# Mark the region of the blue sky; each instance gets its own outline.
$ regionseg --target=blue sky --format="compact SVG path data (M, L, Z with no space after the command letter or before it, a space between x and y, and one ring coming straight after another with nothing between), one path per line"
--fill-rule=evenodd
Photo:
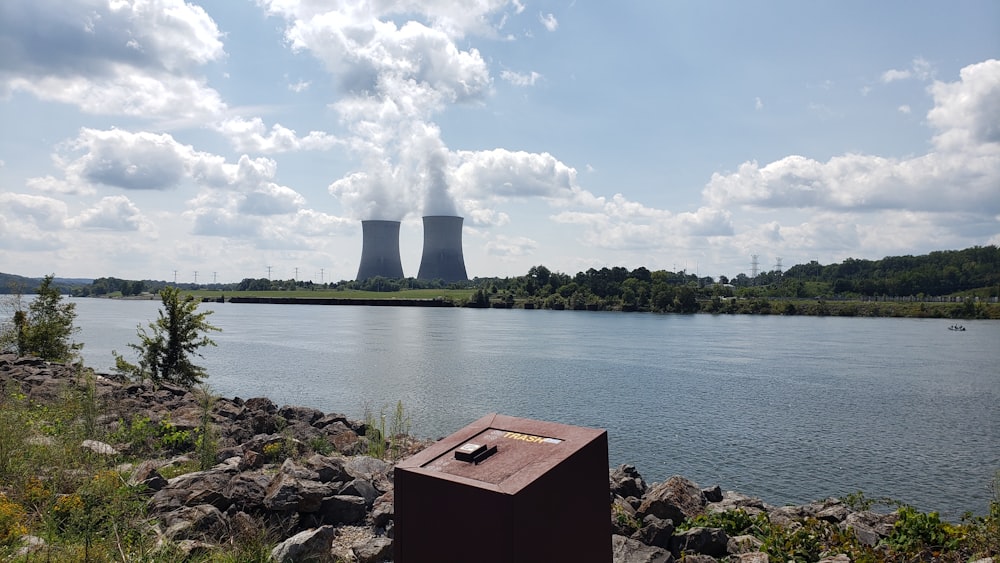
M267 276L330 281L354 278L360 261L362 219L400 219L403 272L415 277L422 249L421 215L453 212L465 217L464 250L469 276L515 276L538 264L567 273L607 266L679 270L714 276L749 273L752 254L765 269L817 260L825 263L1000 243L1000 4L994 1L932 2L641 2L421 1L219 0L6 0L0 11L0 271L36 276L149 278L207 282Z

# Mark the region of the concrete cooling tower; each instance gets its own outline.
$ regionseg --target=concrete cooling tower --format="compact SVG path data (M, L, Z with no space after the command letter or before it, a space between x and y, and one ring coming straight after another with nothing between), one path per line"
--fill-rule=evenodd
M463 218L455 216L423 216L424 234L423 252L417 279L428 280L440 279L447 283L468 280L463 254L462 241L462 234Z
M383 220L366 220L362 222L363 232L363 244L361 260L357 277L358 281L380 276L385 278L398 279L404 277L400 259L399 238L400 222Z

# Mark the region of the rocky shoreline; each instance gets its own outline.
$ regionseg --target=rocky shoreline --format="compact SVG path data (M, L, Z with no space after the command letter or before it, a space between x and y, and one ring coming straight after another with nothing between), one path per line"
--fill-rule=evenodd
M156 521L155 532L162 542L171 542L187 552L214 550L240 531L264 524L268 530L280 532L271 556L277 561L297 561L312 557L333 561L381 562L391 560L393 531L393 463L366 455L372 434L363 422L305 407L278 406L266 398L216 398L211 406L211 423L219 442L211 469L183 473L168 479L172 469L192 464L193 453L166 455L118 467L132 483L145 485L149 492L148 509ZM897 515L852 509L839 499L829 499L799 506L772 507L758 499L715 487L704 489L681 476L648 486L634 466L625 465L609 470L609 515L615 562L669 562L683 557L686 562L706 563L725 558L743 563L768 563L768 555L761 551L761 540L751 536L729 537L723 529L710 527L676 528L682 521L702 515L741 509L749 518L765 512L771 523L792 527L808 519L824 520L855 536L862 545L874 545L891 534ZM0 354L0 385L15 385L26 398L38 403L56 402L70 389L92 381L101 410L99 424L111 429L140 414L155 423L166 419L179 432L195 430L202 422L203 408L192 390L170 385L144 386L105 373L83 378L76 368L29 358ZM104 456L131 458L129 444L86 441L80 447ZM40 538L23 538L25 553L44 548ZM416 452L427 443L409 443L407 452ZM826 559L846 563L846 555Z

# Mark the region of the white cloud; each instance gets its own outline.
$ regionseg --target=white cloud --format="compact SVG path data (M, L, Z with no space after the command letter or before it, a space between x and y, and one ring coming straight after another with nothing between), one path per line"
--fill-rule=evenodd
M486 250L489 255L503 257L527 256L532 255L538 246L537 242L527 237L511 237L499 234L496 238L486 243Z
M97 192L92 186L79 183L70 183L64 179L60 179L49 175L42 177L28 178L25 183L28 188L42 193L51 194L74 195L92 195Z
M940 150L988 152L995 157L1000 149L1000 60L992 59L983 62L967 66L960 71L960 81L950 83L935 81L930 88L936 105L927 115L927 119L940 132L934 138L935 146Z
M538 17L541 24L545 27L547 31L552 32L557 30L559 25L557 20L553 13L543 14L540 13Z
M900 113L906 114L910 114L911 112L911 107L906 104L902 104L904 105L900 105L897 109Z
M651 208L637 202L630 201L620 194L615 194L610 200L604 201L600 209L592 211L565 211L552 216L553 220L559 223L585 226L584 239L588 244L601 248L627 250L662 248L666 240L676 244L694 237L728 236L734 234L730 215L727 211L703 207L694 212L674 214L667 210Z
M764 105L760 97L755 97L755 110L759 111L763 109Z
M76 228L109 230L114 231L128 231L151 230L152 226L136 206L124 195L103 197L97 204L85 210L67 221L67 226Z
M68 210L67 206L63 201L49 197L5 192L0 192L0 206L10 218L15 218L22 223L28 223L40 229L53 231L62 229L67 218Z
M179 143L170 135L145 132L135 133L117 129L99 130L83 128L77 138L65 144L67 151L84 153L74 159L72 155L57 155L57 161L64 162L65 180L37 179L36 183L84 192L98 184L130 190L170 190L192 183L210 189L229 191L228 198L238 204L238 209L247 215L268 215L294 213L305 204L305 199L295 191L274 182L277 166L274 161L263 157L254 159L243 155L236 164L227 163L223 157L195 150L192 146ZM106 218L108 208L99 215ZM114 200L115 205L122 205L122 201Z
M533 71L527 74L507 70L503 70L500 74L502 79L516 86L524 87L529 86L534 86L536 82L542 78L541 74Z
M218 113L225 107L217 92L205 85L203 80L190 75L194 67L222 58L224 53L218 28L202 8L179 0L136 0L128 3L112 0L68 3L55 0L40 0L36 2L5 2L0 10L0 41L4 46L0 59L0 97L17 90L27 91L40 98L75 105L90 113L140 116L190 120Z
M853 210L902 209L924 211L962 211L995 213L1000 209L1000 130L1000 61L987 61L962 69L960 81L952 83L936 82L932 88L936 106L928 114L928 121L940 131L934 138L936 150L925 155L904 159L898 159L858 154L846 154L821 162L800 156L789 156L763 166L747 161L734 173L713 175L704 192L707 201L715 207L724 208L731 205L745 205L760 208L799 208Z
M341 143L335 136L319 131L312 131L300 138L295 131L276 123L272 126L270 131L266 131L262 119L258 117L247 119L236 117L224 121L216 125L216 129L226 136L237 150L244 152L270 154L303 150L326 150Z
M538 197L547 199L573 201L582 195L576 181L577 171L547 153L532 153L502 149L484 151L458 151L455 155L456 166L453 173L453 189L459 198L495 201Z
M296 20L287 31L287 38L293 49L310 51L325 64L328 69L339 81L342 88L353 94L378 92L395 99L394 94L409 92L412 88L433 90L445 102L459 102L480 99L490 87L489 74L484 60L476 49L460 50L446 31L411 20L399 27L390 21L355 16L344 12L327 12L306 20Z
M881 79L883 83L888 83L900 80L904 80L910 78L912 74L910 70L902 70L893 69L886 71L882 74Z
M305 91L311 86L311 81L301 80L293 84L288 84L288 90L298 93Z
M930 79L933 75L934 69L930 62L920 57L915 57L911 63L910 69L891 69L884 72L881 76L881 81L887 84L893 82L912 78L923 81Z

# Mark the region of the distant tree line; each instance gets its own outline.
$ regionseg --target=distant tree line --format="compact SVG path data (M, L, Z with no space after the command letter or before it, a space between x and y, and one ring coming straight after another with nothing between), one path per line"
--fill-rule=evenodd
M358 290L381 292L395 292L410 289L446 289L475 288L470 306L512 305L516 302L539 308L670 312L721 311L734 308L727 300L779 298L820 299L930 297L951 296L987 299L1000 297L1000 247L992 245L953 251L940 251L920 256L901 256L872 260L848 259L838 264L822 265L815 261L791 267L785 272L776 270L749 277L742 273L732 277L701 277L685 272L651 271L643 266L632 270L621 267L591 269L572 275L550 270L542 265L532 267L526 275L506 278L476 278L467 282L446 284L439 280L393 279L378 277L357 281L345 281L316 284L312 281L247 278L236 284L177 284L178 289L205 289L225 291ZM85 285L72 285L72 294L82 296L122 295L127 296L159 292L168 282L147 280L137 281L106 277Z

